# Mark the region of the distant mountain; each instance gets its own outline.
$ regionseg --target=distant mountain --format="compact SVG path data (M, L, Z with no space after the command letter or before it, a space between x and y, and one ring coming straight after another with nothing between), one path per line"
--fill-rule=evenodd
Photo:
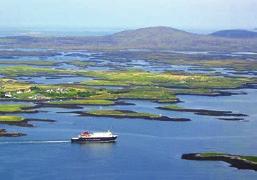
M138 49L163 50L193 51L256 51L257 47L257 38L241 38L244 37L250 37L233 31L239 38L231 38L231 36L225 36L226 33L221 33L222 31L208 35L201 35L187 32L169 27L160 27L151 27L124 31L110 35L100 36L92 36L84 37L86 36L77 37L79 36L51 37L33 37L29 36L11 37L0 38L0 46L8 47L39 48L49 48L53 49L57 48L68 49L77 49L100 50L115 50ZM233 34L230 30L231 34Z
M171 47L175 48L177 47L184 46L183 44L192 40L192 39L196 39L200 38L200 36L195 34L190 33L176 29L168 27L151 27L147 28L143 28L134 30L125 31L114 34L109 37L114 43L122 47L137 48L154 48Z
M203 50L210 51L231 51L232 49L236 51L239 50L245 50L248 48L257 47L257 38L254 42L245 41L237 39L233 39L225 37L219 37L208 35L203 35L191 33L169 27L159 26L161 27L151 27L132 30L120 32L109 36L106 36L113 45L112 47L115 47L123 49L127 49L131 48L142 49L142 48L149 49L159 49L178 50L205 51Z
M238 30L234 29L236 30L224 30L215 32L209 35L218 37L233 38L257 38L257 32L250 31L246 30Z
M111 38L116 41L121 41L130 39L134 41L145 41L145 40L164 42L168 40L176 39L177 40L181 40L186 38L190 38L193 36L197 37L197 35L180 30L168 27L150 27L148 28L143 28L134 30L130 30L124 31L111 35Z

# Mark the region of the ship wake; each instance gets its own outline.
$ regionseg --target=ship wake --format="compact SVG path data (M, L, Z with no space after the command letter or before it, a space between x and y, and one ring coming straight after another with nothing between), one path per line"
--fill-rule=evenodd
M9 144L55 144L68 143L71 141L67 140L33 140L31 141L8 141L0 142L0 145Z

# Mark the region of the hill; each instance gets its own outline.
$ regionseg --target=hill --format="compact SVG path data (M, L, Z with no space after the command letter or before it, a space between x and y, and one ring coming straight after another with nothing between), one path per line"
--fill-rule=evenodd
M157 49L168 48L176 49L185 48L185 43L190 41L193 39L198 39L201 37L198 35L194 34L168 27L150 27L148 28L143 28L139 29L120 32L110 36L110 38L113 42L115 44L121 47L136 48L142 48Z
M257 38L257 32L250 31L246 30L225 30L221 31L218 31L211 34L209 35L218 37L233 38Z

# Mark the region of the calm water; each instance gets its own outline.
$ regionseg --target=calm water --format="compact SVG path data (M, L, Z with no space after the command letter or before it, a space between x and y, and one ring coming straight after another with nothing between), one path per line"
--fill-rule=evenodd
M37 127L28 128L4 125L0 125L0 128L27 133L27 136L16 138L0 138L0 175L1 179L16 180L32 180L59 179L63 180L106 179L129 179L198 179L202 180L211 179L257 179L257 173L249 170L237 170L222 162L202 162L181 160L180 158L183 153L210 151L215 151L239 154L257 155L257 145L256 141L257 135L257 113L256 109L257 99L257 90L249 89L243 89L248 95L240 95L221 97L179 96L182 101L181 106L188 108L204 108L214 110L229 110L250 115L244 121L235 122L218 120L216 117L201 116L188 113L174 112L156 109L160 104L148 101L139 101L131 100L127 101L136 105L102 106L84 106L83 109L123 109L160 114L175 117L185 117L193 120L189 122L165 122L136 119L120 119L96 117L83 117L70 113L62 113L69 111L74 111L78 109L48 108L39 108L40 112L35 114L19 114L29 118L41 118L57 120L55 123L37 122L31 122ZM91 144L79 145L70 143L69 139L85 129L94 130L104 130L111 129L120 136L115 144ZM147 66L141 60L140 62L142 67ZM4 102L8 104L17 102ZM55 82L56 78L51 80Z
M66 84L77 83L91 80L94 79L89 77L71 76L57 76L51 77L38 76L34 77L22 76L18 76L20 77L16 78L17 80L22 81L29 82L37 84Z

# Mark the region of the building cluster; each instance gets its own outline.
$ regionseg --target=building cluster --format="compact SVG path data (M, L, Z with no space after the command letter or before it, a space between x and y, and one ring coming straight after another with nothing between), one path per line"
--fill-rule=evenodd
M5 92L4 95L5 98L14 98L17 96L15 95L20 95L25 93L29 93L33 91L29 88L30 89L20 89L16 91L13 91ZM63 88L57 88L55 89L49 89L45 90L45 92L51 94L51 93L55 93L64 94L68 92L67 89ZM39 93L35 94L34 94L28 97L28 99L37 100L43 100L50 99L50 98Z

